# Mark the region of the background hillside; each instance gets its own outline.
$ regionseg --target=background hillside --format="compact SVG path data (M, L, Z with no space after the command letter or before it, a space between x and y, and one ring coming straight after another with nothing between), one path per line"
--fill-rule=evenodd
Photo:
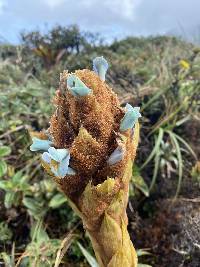
M80 32L77 26L66 27L57 26L44 35L39 32L30 32L21 34L21 44L17 46L2 44L0 48L0 208L0 266L34 266L38 267L53 266L60 258L62 266L90 266L81 245L93 256L92 249L78 217L71 211L62 193L57 191L55 184L41 168L39 156L29 152L31 142L28 131L47 128L49 117L53 110L51 100L58 86L60 73L65 69L72 71L76 69L91 68L92 58L103 55L110 64L107 81L118 95L123 106L127 102L141 107L142 116L140 140L136 163L134 167L128 208L129 220L129 231L138 251L139 261L156 267L169 266L174 267L181 266L200 267L200 182L200 143L200 109L200 48L173 37L162 36L143 38L131 37L106 45L100 36L87 32ZM68 251L64 257L59 257L59 253L63 248Z

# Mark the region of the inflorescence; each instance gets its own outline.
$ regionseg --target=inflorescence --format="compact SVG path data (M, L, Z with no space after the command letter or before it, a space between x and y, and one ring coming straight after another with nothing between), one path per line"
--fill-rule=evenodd
M51 133L46 136L46 140L43 135L42 138L34 136L32 138L33 143L30 147L30 151L43 151L42 157L42 161L47 169L48 168L52 175L58 178L63 178L68 175L76 175L78 171L70 166L71 158L71 153L70 155L71 148L59 147L59 148L55 145ZM77 98L76 102L83 98L93 95L93 90L86 85L76 74L68 74L66 80L66 90L68 90L72 97ZM129 104L127 104L123 110L123 115L119 122L118 131L118 135L121 135L125 133L129 130L133 131L135 125L141 115L139 111L141 109L138 107L133 107ZM117 146L115 148L106 159L106 163L111 166L123 160L126 150L126 148L120 140L119 137L116 142ZM94 72L98 75L102 83L104 83L106 73L108 68L108 64L106 60L102 57L96 57L93 61L93 68ZM93 98L90 99L95 103L94 112L95 113L98 106L97 101ZM70 126L68 122L66 127L74 127L72 121ZM81 119L78 123L81 129L82 120ZM94 136L93 135L94 139L93 143L99 138ZM102 139L100 139L99 144L102 144ZM62 108L62 112L64 113L64 108ZM68 117L72 116L73 114L68 115ZM89 139L89 132L87 137ZM65 132L62 134L65 135Z

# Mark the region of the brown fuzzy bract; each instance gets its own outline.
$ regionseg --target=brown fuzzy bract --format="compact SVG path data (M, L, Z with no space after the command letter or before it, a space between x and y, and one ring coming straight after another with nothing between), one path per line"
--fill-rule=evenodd
M73 176L67 176L60 181L57 180L63 190L69 195L73 192L77 193L83 190L85 184L90 180L95 184L101 183L109 177L117 177L122 176L127 160L131 157L133 149L131 138L130 130L126 131L125 136L125 144L126 151L122 161L112 166L108 166L107 159L117 146L116 139L118 135L120 122L124 115L125 111L120 106L119 100L116 95L108 85L104 82L92 71L86 69L76 71L75 75L93 92L88 95L80 97L73 96L67 87L67 79L70 74L65 70L61 75L59 89L53 101L56 107L56 111L51 118L49 131L53 139L54 144L56 148L69 148L71 157L70 162L70 166L76 170L77 175Z

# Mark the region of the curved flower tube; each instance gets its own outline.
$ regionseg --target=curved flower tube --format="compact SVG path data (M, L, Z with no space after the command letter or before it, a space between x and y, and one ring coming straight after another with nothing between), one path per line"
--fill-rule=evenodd
M33 137L32 140L33 142L31 146L30 145L30 150L33 151L38 151L42 150L45 151L49 149L53 143L53 142L49 140L45 140L37 138L38 137Z
M107 61L103 58L103 56L99 57L96 57L93 61L93 69L99 76L101 80L105 81L105 76L108 69L108 65Z
M75 96L85 96L91 93L91 89L88 88L78 77L74 75L70 75L67 80L67 86L72 94Z
M133 128L136 122L137 122L139 117L141 117L141 115L139 111L140 109L140 107L132 107L130 104L126 104L126 108L125 106L126 112L122 120L121 119L120 127L120 131L122 131L122 132L127 130Z

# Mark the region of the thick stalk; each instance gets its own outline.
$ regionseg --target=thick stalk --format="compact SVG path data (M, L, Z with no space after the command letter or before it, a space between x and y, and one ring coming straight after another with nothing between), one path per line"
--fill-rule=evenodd
M137 267L137 256L134 248L129 236L127 229L127 225L122 218L120 222L115 221L109 214L105 213L99 232L93 232L88 230L88 231L95 253L97 259L100 267Z
M132 161L130 160L127 165L125 172L121 180L119 181L109 178L100 185L94 186L90 184L87 186L81 197L78 212L83 221L84 226L90 237L95 254L100 267L137 267L137 256L129 235L127 228L128 221L126 211L128 199L128 188L129 182L132 172Z

